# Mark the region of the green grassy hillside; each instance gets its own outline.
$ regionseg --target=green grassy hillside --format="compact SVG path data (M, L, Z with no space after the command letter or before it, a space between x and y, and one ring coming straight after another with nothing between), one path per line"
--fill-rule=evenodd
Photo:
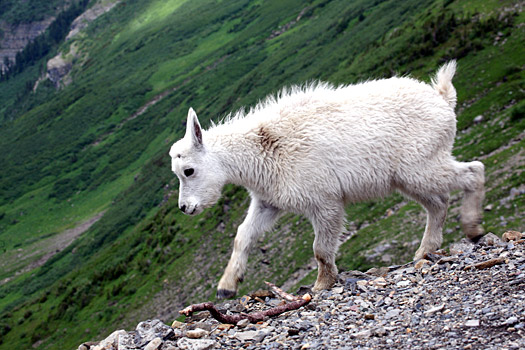
M228 185L219 204L197 217L186 217L177 210L177 181L170 172L168 148L183 135L187 108L195 108L204 127L231 111L250 105L286 85L319 79L341 84L405 73L427 81L440 64L456 57L459 66L454 82L458 92L458 134L454 153L459 160L482 160L486 167L487 190L484 226L487 231L501 231L503 227L524 230L524 134L525 129L524 16L521 2L500 0L426 1L291 1L131 0L122 2L90 24L86 30L0 85L0 320L0 349L27 348L58 349L73 348L85 340L99 338L120 327L131 327L138 321L159 316L168 323L185 303L214 298L216 284L228 260L235 232L249 201L245 190ZM397 195L385 199L349 206L348 240L341 247L338 263L339 269L360 269L408 261L413 256L424 227L425 213L418 205ZM291 287L314 280L311 225L303 218L287 214L253 251L241 293L262 287L263 279ZM46 81L31 91L50 57L60 51L65 55L75 51L71 84L59 90ZM452 197L444 245L459 239L459 192ZM87 231L72 230L81 223L100 217Z

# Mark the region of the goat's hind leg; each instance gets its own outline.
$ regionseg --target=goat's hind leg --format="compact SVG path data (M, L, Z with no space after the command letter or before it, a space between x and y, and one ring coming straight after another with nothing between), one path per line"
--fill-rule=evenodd
M449 196L448 193L439 195L434 194L424 195L409 195L414 199L422 205L423 205L427 212L427 220L425 230L419 249L416 251L414 259L417 260L423 258L426 254L434 251L440 248L443 238L442 232L447 213Z
M455 187L464 191L464 197L460 211L462 230L468 238L474 241L483 235L484 231L481 225L482 215L481 209L484 196L484 166L479 160L467 163L455 162L457 173Z
M235 238L233 251L230 260L224 273L219 282L217 293L217 298L230 298L235 296L239 282L242 282L247 262L250 249L254 241L262 234L266 231L271 229L275 222L281 214L280 210L260 200L252 195L252 198L248 213L244 221L239 227Z

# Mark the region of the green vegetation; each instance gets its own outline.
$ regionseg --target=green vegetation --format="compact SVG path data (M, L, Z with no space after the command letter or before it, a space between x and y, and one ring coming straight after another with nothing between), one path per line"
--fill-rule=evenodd
M90 24L86 31L55 49L67 55L75 47L78 53L71 74L73 82L59 91L46 82L31 92L36 80L44 73L46 57L38 57L0 86L0 255L0 349L28 348L35 344L46 349L74 348L82 341L102 337L117 328L133 328L136 322L163 313L171 314L188 302L214 298L215 287L229 257L234 234L245 213L249 198L243 189L228 185L219 203L196 218L184 216L177 209L177 183L170 171L168 151L170 144L183 135L187 107L195 107L204 126L230 112L250 105L286 85L319 79L341 84L407 73L427 81L441 63L457 57L459 66L454 82L458 92L458 134L454 155L459 159L481 159L487 167L487 201L493 208L485 213L484 228L499 234L504 228L524 230L523 216L524 196L510 192L525 183L523 153L524 110L523 29L524 15L514 8L515 1L365 0L352 1L334 0L288 1L127 0ZM397 195L376 201L348 206L349 228L356 231L342 246L337 265L342 269L365 269L377 265L407 262L415 252L426 219L422 207ZM304 218L287 214L253 251L241 294L261 287L264 279L283 284L295 271L306 270L297 279L311 283L317 271L305 268L312 260L312 227ZM105 210L104 216L70 245L56 253L50 242L65 231ZM445 245L461 238L458 221L459 193L453 195L446 228ZM367 258L378 245L389 242L391 261ZM173 310L157 309L169 302ZM46 263L37 262L51 252Z
M26 23L45 20L49 16L56 15L60 8L61 7L68 3L68 1L62 0L34 0L30 1L8 0L2 0L0 3L0 19L8 23L13 24Z
M46 31L27 44L25 48L16 54L16 61L12 64L6 57L4 60L5 69L0 72L0 81L8 79L14 75L21 72L42 58L46 57L54 48L64 40L70 29L70 26L74 19L84 12L89 0L82 0L73 3L66 9L58 14L57 16L49 26ZM34 85L29 82L26 86L25 94L30 93Z

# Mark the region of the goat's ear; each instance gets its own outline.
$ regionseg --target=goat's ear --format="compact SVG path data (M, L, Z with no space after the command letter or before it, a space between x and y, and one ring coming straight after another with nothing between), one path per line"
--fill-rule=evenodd
M194 110L190 107L188 112L186 129L186 133L185 137L189 137L193 143L197 147L201 147L203 143L202 138L202 130L196 114Z

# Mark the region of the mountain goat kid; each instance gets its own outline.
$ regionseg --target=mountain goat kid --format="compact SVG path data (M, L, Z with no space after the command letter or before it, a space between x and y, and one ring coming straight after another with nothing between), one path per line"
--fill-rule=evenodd
M217 202L224 184L231 183L247 188L251 196L251 203L245 220L238 228L231 258L218 286L218 298L234 297L244 273L250 248L260 235L269 230L283 212L292 212L309 217L315 232L313 248L319 271L313 291L330 288L336 280L337 272L335 260L343 228L345 204L385 196L396 190L419 203L427 210L427 221L421 244L415 255L415 260L439 248L442 242L442 228L446 217L450 190L460 189L465 192L461 213L462 228L468 238L474 239L482 234L481 219L481 205L484 195L484 165L480 162L457 162L451 154L456 130L456 92L451 82L457 65L452 61L441 67L430 85L407 77L397 77L338 87L322 83L282 90L277 96L268 98L246 113L240 112L208 130L202 130L194 110L189 109L185 136L171 147L172 169L180 181L179 208L187 215L196 215Z

